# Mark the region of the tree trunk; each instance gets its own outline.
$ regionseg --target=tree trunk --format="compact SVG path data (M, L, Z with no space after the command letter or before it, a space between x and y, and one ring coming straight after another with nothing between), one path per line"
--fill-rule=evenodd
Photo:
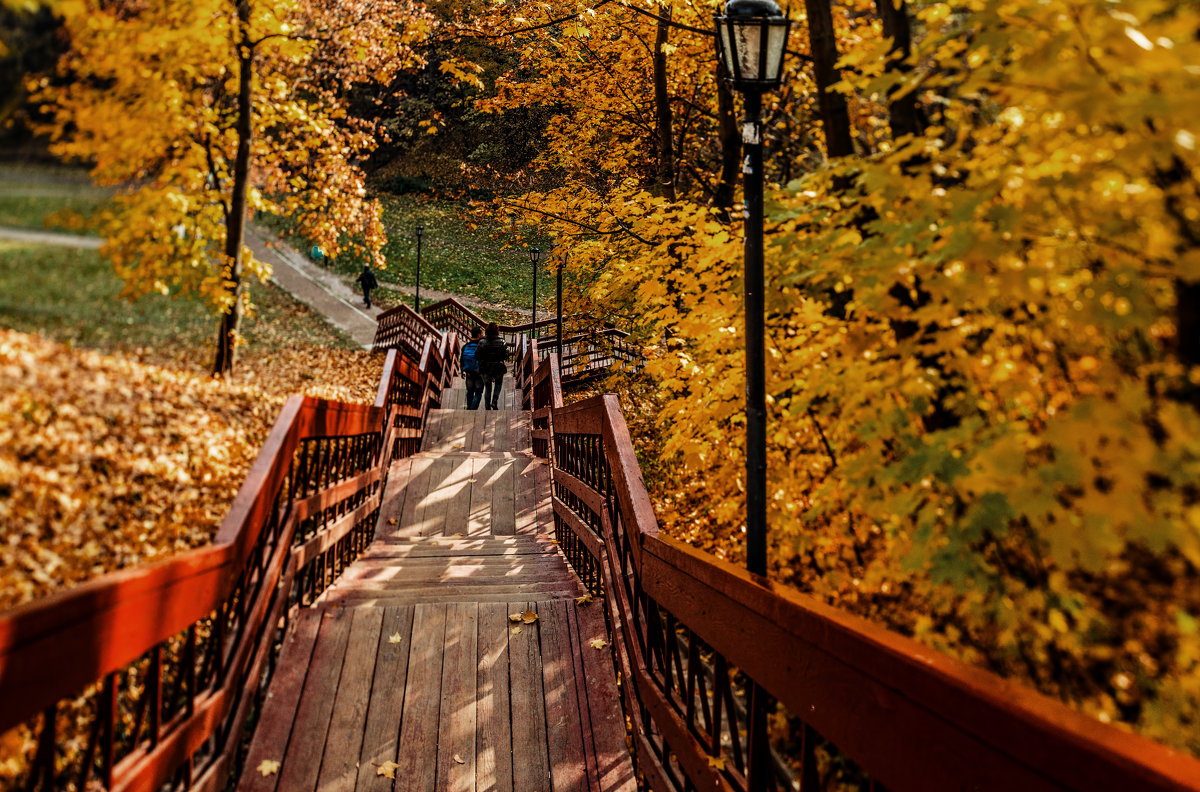
M653 63L657 129L659 141L658 179L662 193L668 200L674 201L676 197L674 174L675 155L672 129L673 125L671 101L668 91L667 78L667 57L664 47L668 44L671 9L667 4L659 7L660 16L656 24L656 39Z
M733 207L735 190L741 161L741 136L735 116L734 101L723 59L717 58L717 94L718 132L721 149L721 161L719 181L714 199L715 206L721 210L722 217L727 220Z
M830 87L840 80L840 74L835 65L839 57L836 46L831 9L829 0L805 0L815 80L818 90L818 104L822 117L826 140L827 155L832 158L854 155L854 148L847 102L844 95L830 91Z
M239 86L236 128L238 142L233 172L230 210L226 220L225 262L228 268L225 274L232 302L221 317L213 373L217 376L225 376L232 372L235 360L237 339L242 315L243 274L244 270L243 248L251 154L252 130L252 85L254 52L245 42L250 20L250 0L237 0L239 67Z
M1181 362L1188 366L1200 366L1200 283L1193 283L1178 279L1175 285L1177 304L1176 314L1178 354Z
M905 0L875 0L881 20L884 36L893 39L886 66L888 72L908 72L912 68L906 61L911 52L911 35L910 24ZM893 138L920 134L923 130L917 106L915 92L911 91L897 98L892 98L898 90L894 88L889 91L889 119Z

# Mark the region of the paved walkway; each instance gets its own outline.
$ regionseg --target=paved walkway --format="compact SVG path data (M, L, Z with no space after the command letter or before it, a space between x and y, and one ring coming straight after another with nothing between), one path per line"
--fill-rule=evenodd
M364 348L370 348L374 337L378 315L383 311L377 305L367 308L363 303L361 292L354 292L338 275L317 265L271 234L252 225L247 231L245 242L256 258L270 264L273 270L272 281L301 301L323 315L332 324L346 333Z
M25 229L0 226L0 238L15 241L78 248L96 249L102 246L103 240L96 237L89 237L66 233Z

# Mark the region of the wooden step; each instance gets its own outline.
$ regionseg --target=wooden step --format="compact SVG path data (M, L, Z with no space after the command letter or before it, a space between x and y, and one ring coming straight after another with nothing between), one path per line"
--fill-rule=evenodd
M444 403L442 409L429 411L420 451L427 453L459 451L474 452L531 452L531 421L529 413L512 410L499 410L495 411L455 409Z
M364 588L351 585L330 587L320 600L327 605L339 604L344 607L378 607L422 603L453 602L493 602L524 598L544 599L548 598L563 599L580 597L585 593L577 583L560 581L517 584L505 584L470 586L456 586L445 584L407 588Z
M425 562L431 561L435 563L417 563L410 559L369 560L361 564L355 563L338 578L337 585L354 581L387 585L434 581L441 582L470 583L482 580L492 580L529 582L535 580L566 579L570 577L570 570L561 556L545 555L536 557L536 561L521 560L514 563L474 563L461 559L455 559L450 563L436 563L445 559L420 559Z
M393 466L384 495L376 535L380 537L445 536L465 537L549 533L553 531L553 518L550 499L548 470L543 461L532 457L490 458L483 456L447 456L423 453L400 461Z
M499 412L521 409L522 394L514 388L514 378L510 375L505 376L501 386L501 392L497 404ZM456 378L449 388L443 389L441 406L445 409L466 409L466 390L462 378ZM483 406L481 401L480 409L482 412Z

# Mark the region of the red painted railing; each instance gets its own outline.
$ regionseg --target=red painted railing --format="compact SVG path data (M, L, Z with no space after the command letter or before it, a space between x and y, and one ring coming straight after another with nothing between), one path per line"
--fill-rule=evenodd
M605 612L638 767L653 790L865 789L922 792L933 790L1013 791L1058 790L1200 790L1200 761L1094 720L1026 688L956 660L660 534L616 396L604 395L564 407L555 356L550 354L527 381L535 453L551 462L555 530L561 549ZM766 732L767 712L783 712L803 724L790 751L775 751ZM819 754L843 759L820 763Z
M461 338L469 338L472 330L477 327L483 329L489 323L469 308L452 298L422 308L422 316L433 326L443 331L456 330ZM555 325L555 319L540 320L535 324L527 323L515 325L498 324L500 337L504 339L511 349L515 349L521 337L528 337L532 330L547 328Z
M355 405L298 396L288 399L212 544L154 564L121 571L0 614L0 733L26 722L38 745L20 784L27 789L154 790L165 784L195 790L221 790L237 773L240 742L273 671L279 638L290 613L317 597L372 540L390 461L418 450L426 411L438 400L447 364L429 339L419 367L395 350L388 352L375 406Z
M604 374L618 364L636 368L642 366L642 355L639 349L626 341L628 333L596 321L593 317L581 314L569 317L570 322L577 325L581 323L600 328L565 337L561 349L556 337L537 337L538 356L533 359L533 366L551 352L558 353L562 382L579 383ZM442 331L456 330L461 338L468 338L473 328L483 328L487 323L477 314L452 298L424 307L422 314L431 325ZM556 325L555 319L545 319L534 324L498 325L500 336L507 342L514 362L514 373L519 383L528 379L533 369L522 362L534 330L548 330Z
M383 351L389 349L400 349L412 360L420 360L426 338L440 339L442 335L441 331L409 306L402 304L379 315L373 346L373 351Z

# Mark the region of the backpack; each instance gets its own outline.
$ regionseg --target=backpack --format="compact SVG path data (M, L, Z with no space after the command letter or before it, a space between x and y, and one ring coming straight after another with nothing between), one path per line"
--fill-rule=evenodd
M479 363L477 353L479 345L479 341L470 341L464 347L461 354L461 368L464 373L477 373L479 370Z

